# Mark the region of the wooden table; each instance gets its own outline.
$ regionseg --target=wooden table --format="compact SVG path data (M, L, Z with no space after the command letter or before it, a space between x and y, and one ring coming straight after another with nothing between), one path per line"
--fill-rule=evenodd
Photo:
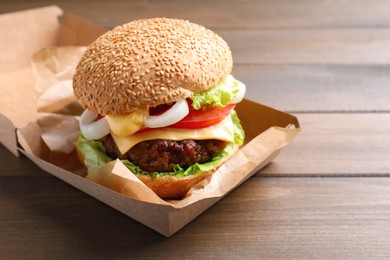
M166 259L199 258L212 257L218 259L274 258L343 259L390 258L390 0L346 0L246 1L242 0L222 1L177 1L173 0L153 1L65 1L55 1L62 9L75 13L108 28L136 18L161 16L183 18L202 24L216 31L230 44L234 57L234 75L248 85L247 98L296 115L300 121L303 132L273 162L173 236L166 238L39 169L25 157L18 159L0 145L0 258L30 258L45 259L68 258L133 258L138 257ZM54 1L7 1L0 2L0 12L4 13L47 5Z

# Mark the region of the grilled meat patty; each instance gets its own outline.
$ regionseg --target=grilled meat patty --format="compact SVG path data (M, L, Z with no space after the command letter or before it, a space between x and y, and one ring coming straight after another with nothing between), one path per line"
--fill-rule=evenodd
M177 164L184 168L186 168L193 164L206 162L219 153L226 147L227 142L215 139L205 140L186 140L178 141L155 139L157 140L144 141L138 144L124 154L120 153L111 135L107 135L100 140L106 148L107 154L113 158L126 159L132 162L143 170L151 172L167 172L172 171L175 165Z

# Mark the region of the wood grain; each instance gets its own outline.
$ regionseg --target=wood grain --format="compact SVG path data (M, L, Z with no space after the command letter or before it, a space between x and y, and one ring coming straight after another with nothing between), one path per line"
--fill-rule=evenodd
M367 112L390 111L390 72L390 66L386 65L346 65L324 64L299 65L283 64L272 65L268 64L251 66L238 64L233 67L233 75L245 83L247 87L247 92L246 97L254 101L265 104L278 109L295 113L298 112Z
M389 34L390 30L386 28L370 29L326 29L297 29L293 31L287 30L258 30L254 29L242 30L225 30L227 29L216 30L227 42L230 46L232 51L235 64L357 64L361 65L384 64L389 64L390 58L390 39Z
M384 176L390 176L390 123L390 113L351 113L343 113L315 114L297 114L303 131L298 136L294 142L285 149L282 152L267 168L260 172L260 175L273 176Z
M320 0L301 0L287 1L283 0L271 1L267 0L253 1L249 0L211 1L179 1L175 0L151 1L135 1L117 0L108 2L103 0L93 1L58 0L54 2L46 0L24 1L12 1L6 0L1 3L0 13L3 13L53 4L60 6L65 11L75 13L99 24L110 28L134 19L157 17L170 17L186 19L213 28L294 28L331 27L381 27L390 25L390 18L387 11L390 7L390 3L385 0L335 0L331 2Z
M192 258L207 258L211 255L225 259L293 258L306 259L323 259L332 256L341 259L357 257L363 259L372 257L385 258L390 255L390 228L388 224L390 220L390 179L383 178L252 178L172 237L168 239L163 237L134 221L54 178L32 178L27 180L18 178L7 178L0 181L0 235L0 257L25 258L39 258L43 255L49 259L90 258L154 258L163 259Z
M347 28L331 29L325 28L323 29L295 29L293 34L290 30L276 29L263 30L259 29L216 29L215 31L223 37L231 47L235 64L338 64L389 64L390 58L390 30L386 28L367 29L365 28ZM85 7L81 10L96 10ZM80 4L76 3L80 8Z

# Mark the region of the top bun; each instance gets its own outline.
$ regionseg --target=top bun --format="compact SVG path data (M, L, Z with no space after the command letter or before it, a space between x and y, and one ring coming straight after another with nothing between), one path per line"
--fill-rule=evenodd
M199 25L184 20L160 18L138 20L119 26L101 36L89 46L81 58L73 78L73 85L75 97L84 108L104 115L109 114L113 115L133 112L138 109L147 109L161 104L173 102L181 98L186 98L196 93L207 89L215 85L226 77L232 71L232 55L228 45L223 39L213 32Z

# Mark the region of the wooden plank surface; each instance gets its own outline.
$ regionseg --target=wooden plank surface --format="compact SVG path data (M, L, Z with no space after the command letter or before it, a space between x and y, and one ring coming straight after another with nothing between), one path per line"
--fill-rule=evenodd
M367 259L373 256L384 259L390 255L390 178L252 178L172 237L167 239L64 183L54 178L2 178L0 182L0 235L0 258L41 258L43 254L46 259L95 258L141 258L176 259L181 258L202 259L214 256L220 259L268 259L272 258L323 259L332 256L338 259L354 258Z
M274 28L349 27L381 27L390 25L390 18L387 11L390 7L390 2L385 0L335 0L331 2L322 0L300 0L288 1L282 0L272 1L268 0L252 1L245 0L215 1L179 1L175 0L151 1L106 1L100 0L96 1L49 1L45 0L27 1L8 1L1 2L0 12L4 13L53 4L59 5L64 11L76 13L92 21L110 28L134 19L157 17L172 17L186 19L213 28Z
M308 64L298 65L285 64L243 65L238 64L233 67L233 75L245 83L247 87L247 97L252 100L286 111L293 112L315 112L367 112L390 111L390 66L386 65L366 65Z
M269 166L258 174L268 176L385 176L390 176L390 123L390 113L338 113L320 114L315 113L311 114L297 114L303 130L293 143L284 149L279 156Z
M230 46L233 53L233 57L235 64L358 64L362 65L369 64L389 64L390 58L390 29L386 28L370 29L295 29L293 33L289 30L261 30L257 29L239 30L230 30L224 29L216 30L227 42Z

